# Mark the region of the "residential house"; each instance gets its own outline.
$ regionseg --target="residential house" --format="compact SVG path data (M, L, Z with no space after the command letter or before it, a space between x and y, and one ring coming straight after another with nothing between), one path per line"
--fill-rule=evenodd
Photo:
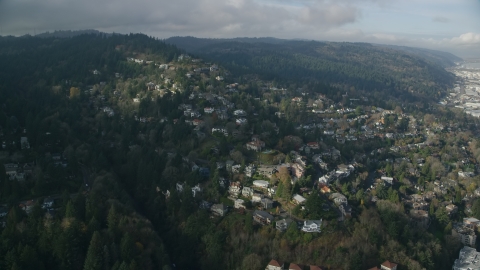
M262 225L267 225L272 223L274 219L273 216L268 213L264 211L255 210L253 214L253 220L258 223Z
M182 193L184 189L184 185L186 184L176 183L176 188L177 192L181 193L181 191Z
M195 196L200 193L202 191L199 184L197 184L197 185L192 188L191 187L193 197L197 197Z
M5 217L6 217L8 213L8 209L5 207L0 207L0 218Z
M217 127L213 127L215 128L212 128L212 134L216 132L222 133L224 136L228 136L228 132L226 128Z
M193 127L194 126L202 126L204 125L204 121L200 119L196 119L192 120Z
M351 212L352 210L350 206L347 204L343 203L339 205L339 209L343 216L345 217L349 217L351 216Z
M334 194L330 195L330 199L332 199L337 206L341 205L342 204L348 204L347 198L342 194L338 193L332 193Z
M245 167L245 171L244 171L246 176L248 177L252 177L256 170L256 168L254 164L251 164Z
M445 206L447 213L450 216L456 214L458 211L458 207L452 204L448 204L450 205Z
M262 141L259 140L255 141L247 142L246 147L248 150L252 150L258 152L262 150L265 146L265 143Z
M263 180L256 180L252 182L255 187L264 189L268 188L269 184L267 181Z
M292 198L293 203L297 204L298 205L304 204L306 200L307 199L302 196L298 194L294 194Z
M425 229L429 227L430 223L430 220L428 212L424 210L415 210L415 209L410 211L410 215L412 224L418 227L425 228Z
M391 262L387 260L388 261L383 262L381 265L381 269L384 270L397 270L397 264Z
M33 208L35 204L33 200L31 200L27 201L24 205L23 203L18 206L28 214Z
M276 171L277 173L277 166L267 165L260 165L257 169L257 173L268 178L270 178Z
M480 258L480 253L476 251L476 248L468 247L469 246L465 246L460 250L459 255L459 259L456 259L452 268L454 270L469 270L480 269L480 260L477 258Z
M29 142L27 137L21 137L21 149L29 149L30 147Z
M284 270L284 263L281 263L273 259L272 259L266 267L265 270Z
M252 196L251 202L252 201L254 203L261 203L261 201L264 197L264 195L260 193L254 193Z
M43 202L42 207L43 208L45 209L50 208L52 207L54 203L54 199L50 197L46 198L45 198Z
M476 245L476 235L474 229L465 225L461 223L455 223L452 230L452 236L456 237L463 245L466 245L471 247L475 247Z
M469 172L459 171L458 174L459 177L465 178L469 177L473 177L476 175L472 172Z
M319 178L319 184L326 185L330 184L329 183L332 179L332 177L328 175L323 175L323 176Z
M204 113L211 114L215 111L215 109L210 107L205 107L204 109Z
M19 167L18 164L12 163L6 163L8 164L4 164L4 166L7 176L9 176L10 181L11 180L15 179L17 174L18 168Z
M238 182L231 182L228 190L229 194L235 197L236 197L240 194L242 187L240 183L240 182L236 181Z
M222 217L226 215L228 211L228 207L223 204L213 204L210 209L212 213L218 216L220 216Z
M207 178L210 176L210 169L206 167L200 167L198 171L200 176Z
M314 149L317 150L321 147L319 147L319 143L317 142L311 142L307 143L307 145L310 149Z
M294 263L290 263L289 268L288 266L288 270L303 270L303 268L298 265Z
M236 124L239 125L243 125L248 123L248 120L245 118L240 118L236 119Z
M382 176L381 179L381 180L385 182L386 184L391 185L393 184L394 179L391 177Z
M304 221L304 224L301 230L304 232L309 232L307 233L316 232L320 232L321 230L322 219L319 220L308 220Z
M330 188L328 186L324 186L319 190L324 194L326 194L331 192Z
M283 232L287 230L290 225L293 221L293 220L289 218L285 218L287 219L280 220L276 222L276 228L278 231Z
M263 198L262 200L261 198L261 203L264 209L271 209L273 206L273 201L271 199L267 198Z
M305 167L298 163L293 163L291 166L292 175L298 179L301 178L304 174L306 170Z
M480 220L479 220L475 218L471 217L472 218L465 218L463 219L463 223L464 225L472 228L472 229L476 229L479 225L480 227Z
M254 194L254 192L253 188L249 187L244 187L242 190L242 196L249 198L250 197Z
M245 208L244 202L246 202L242 199L236 199L234 202L234 208L238 209Z
M267 190L270 197L272 197L276 194L277 188L278 187L269 187Z
M245 111L240 109L238 110L236 110L232 113L236 116L245 116L247 115Z

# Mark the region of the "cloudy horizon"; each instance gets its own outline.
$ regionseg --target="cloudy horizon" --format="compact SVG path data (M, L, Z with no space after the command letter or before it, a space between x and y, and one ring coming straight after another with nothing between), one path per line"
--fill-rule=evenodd
M428 48L450 52L464 58L480 58L480 0L405 0L401 1L385 0L227 0L188 0L166 1L138 0L134 2L126 0L86 0L82 1L62 0L0 0L0 35L23 35L58 30L75 30L94 29L105 32L128 33L142 33L160 38L167 38L173 36L192 36L206 38L263 37L333 41L364 42Z

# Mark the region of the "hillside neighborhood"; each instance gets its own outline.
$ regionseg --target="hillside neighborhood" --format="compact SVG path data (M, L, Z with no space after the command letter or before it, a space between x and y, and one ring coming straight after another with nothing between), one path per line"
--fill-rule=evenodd
M99 134L97 142L107 149L125 148L133 154L145 142L156 144L155 153L165 157L169 164L178 164L193 177L178 180L178 170L171 165L161 172L163 177L176 180L170 184L158 183L154 188L146 187L160 195L164 204L187 203L186 197L194 202L199 211L206 211L212 220L236 222L246 215L254 228L270 227L279 234L296 235L306 241L327 236L351 220L360 218L365 208L402 209L408 218L408 226L420 230L429 230L434 222L436 235L450 235L462 249L452 269L477 269L468 262L475 256L476 238L480 224L480 209L474 203L480 196L480 142L473 135L478 131L477 120L463 114L456 101L451 100L437 107L425 108L428 113L414 112L401 104L381 108L368 96L357 95L352 91L328 96L306 85L286 85L273 81L264 81L254 76L237 78L221 66L187 54L180 55L170 62L159 62L145 54L134 54L125 50L125 65L139 66L143 72L138 77L127 77L119 71L108 75L99 66L90 72L92 76L108 76L105 81L83 86L66 86L65 95L72 100L77 98L99 124L91 124L91 133ZM45 215L54 216L63 195L34 188L39 180L52 183L77 179L81 184L81 192L88 194L91 184L90 175L95 170L82 166L82 159L87 149L73 149L62 137L58 126L31 137L29 127L15 123L15 115L10 115L11 126L0 128L1 157L10 197L0 209L0 216L5 227L10 205L15 205L28 214L32 212L35 205L41 206ZM328 269L327 265L316 266L304 261L284 263L285 258L272 258L265 270ZM117 135L105 132L102 127L110 122L134 126L135 136ZM396 258L379 257L372 269L396 270L399 263ZM470 86L466 88L463 106L468 106ZM459 85L452 93L450 99L465 91ZM471 116L477 116L475 110L466 110ZM457 76L474 77L457 71ZM162 126L161 133L156 131L158 124ZM36 190L26 196L25 190Z

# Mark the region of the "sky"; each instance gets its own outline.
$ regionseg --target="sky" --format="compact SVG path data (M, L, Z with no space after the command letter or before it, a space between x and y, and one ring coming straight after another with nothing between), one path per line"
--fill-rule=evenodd
M94 29L106 32L127 33L141 33L160 38L167 38L173 36L190 36L212 38L253 37L273 37L277 38L376 43L428 48L451 52L463 58L480 58L480 0L134 0L0 0L0 35L19 35L39 33L57 30L73 30Z

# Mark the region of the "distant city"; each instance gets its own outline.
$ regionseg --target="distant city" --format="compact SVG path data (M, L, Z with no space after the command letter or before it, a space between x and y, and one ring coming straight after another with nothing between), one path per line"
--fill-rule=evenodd
M449 70L456 75L458 79L451 94L439 103L448 106L454 106L463 109L466 113L476 117L480 117L480 62L464 62L457 65Z

